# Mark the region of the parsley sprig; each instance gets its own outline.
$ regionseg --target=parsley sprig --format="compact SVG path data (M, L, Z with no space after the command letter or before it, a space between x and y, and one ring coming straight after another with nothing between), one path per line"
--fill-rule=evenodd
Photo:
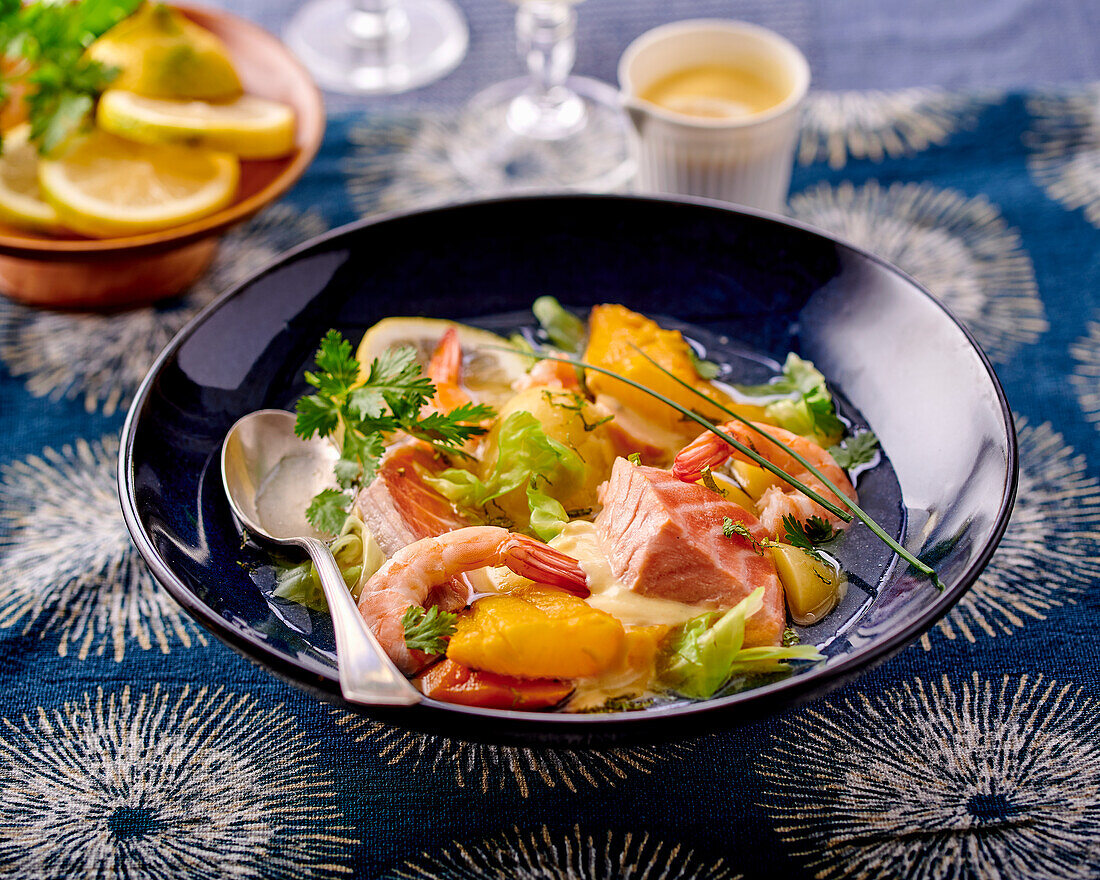
M456 631L457 614L441 611L436 605L426 610L419 606L410 606L405 612L401 620L404 631L404 638L408 650L417 650L431 654L444 653L448 640Z
M0 0L0 52L7 66L0 90L0 101L15 83L24 87L32 139L43 153L49 153L61 145L75 132L87 124L96 99L117 76L119 71L86 57L85 50L99 36L132 13L140 4L140 0L79 0L75 2L35 2L24 5L18 0Z
M479 423L495 414L488 405L465 403L447 413L434 412L420 413L435 395L435 386L422 371L411 346L388 350L373 360L364 380L360 381L360 363L352 354L351 344L335 329L325 335L315 356L316 371L307 371L304 378L316 391L298 401L295 433L304 439L329 436L338 444L341 454L334 468L339 489L327 489L316 496L307 510L307 518L317 528L334 534L340 530L355 490L371 480L377 472L388 436L399 431L428 443L447 454L466 455L460 448L470 438L486 433Z

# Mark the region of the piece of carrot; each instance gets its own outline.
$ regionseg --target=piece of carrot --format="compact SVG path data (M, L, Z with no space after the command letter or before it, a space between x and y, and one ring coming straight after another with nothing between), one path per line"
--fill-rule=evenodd
M485 708L508 709L541 709L557 705L572 692L573 686L570 682L553 679L523 679L474 670L449 659L444 659L418 676L416 680L425 695L441 701Z

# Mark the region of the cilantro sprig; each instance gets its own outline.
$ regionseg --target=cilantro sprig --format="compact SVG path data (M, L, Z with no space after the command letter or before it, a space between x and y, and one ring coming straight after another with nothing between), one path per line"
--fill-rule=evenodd
M307 511L307 518L316 528L332 533L339 531L356 489L370 481L377 473L388 436L400 430L449 454L465 455L460 448L468 439L486 433L478 423L495 415L491 406L466 403L446 413L420 411L435 397L435 385L424 375L411 347L392 348L373 360L362 382L360 363L353 355L351 344L335 329L325 335L315 356L316 370L304 373L307 383L317 390L297 402L295 433L304 440L317 436L333 438L341 452L334 470L339 489L327 489L315 496Z
M800 549L819 560L824 561L819 551L826 544L833 542L843 534L842 530L833 528L831 524L823 518L818 516L812 516L804 521L799 521L792 515L787 514L783 519L786 542Z
M878 440L875 434L869 430L865 430L849 437L840 444L831 447L828 451L839 466L847 470L851 470L858 466L870 463L874 458L878 449Z
M99 36L135 11L142 0L78 0L74 2L35 2L24 5L18 0L0 0L0 54L7 63L0 94L1 101L13 84L24 87L32 140L45 155L62 145L73 133L87 125L96 99L116 77L119 71L86 57L85 50Z
M457 614L447 612L441 612L437 606L433 606L427 610L419 606L410 606L405 612L402 618L405 642L408 650L417 650L431 654L444 653L448 640L456 631Z

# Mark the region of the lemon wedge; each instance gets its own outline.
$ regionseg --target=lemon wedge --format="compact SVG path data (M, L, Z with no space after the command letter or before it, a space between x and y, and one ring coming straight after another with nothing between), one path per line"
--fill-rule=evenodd
M138 234L180 225L207 216L233 201L239 178L239 164L236 157L225 153L174 146L151 146L126 140L97 130L77 142L60 157L39 161L39 183L46 200L54 207L63 225L83 234L98 237Z
M293 110L284 104L247 94L228 103L151 98L120 89L109 89L101 96L97 111L97 124L104 130L128 139L151 144L173 143L231 152L244 159L268 159L283 156L294 150L295 118Z
M229 100L237 97L244 91L224 43L212 33L187 19L177 11L161 3L145 3L136 12L113 27L92 43L87 52L89 57L109 67L119 68L120 72L114 83L115 87L151 97L208 100Z
M394 317L384 319L369 329L360 344L356 356L361 366L361 379L373 360L388 349L404 346L413 346L421 365L426 366L444 333L452 326L456 329L463 352L461 383L476 401L487 403L498 408L516 394L511 384L525 375L531 361L522 356L498 349L511 344L507 339L489 331L452 321L419 317Z
M36 149L29 139L30 126L22 123L3 135L3 149L0 155L0 220L20 228L41 232L57 232L61 224L54 208L42 198L37 177L39 160Z

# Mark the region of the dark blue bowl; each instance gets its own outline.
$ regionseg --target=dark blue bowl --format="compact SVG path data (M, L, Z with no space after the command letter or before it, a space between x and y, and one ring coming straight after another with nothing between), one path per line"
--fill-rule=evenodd
M387 315L421 314L502 326L545 293L577 307L612 301L699 327L692 335L721 354L747 381L760 381L761 365L794 349L815 362L838 392L847 417L874 427L889 460L860 477L861 498L871 514L938 569L946 588L942 593L892 557L861 527L843 542L853 585L839 611L806 633L812 642L827 642L828 661L764 687L704 702L671 704L631 713L579 715L480 710L435 703L400 709L358 709L380 719L466 738L581 745L610 738L653 738L695 734L710 726L729 725L825 692L899 651L945 614L982 572L1007 524L1017 484L1016 442L1009 407L992 368L970 334L924 289L889 264L832 238L784 220L713 204L646 198L568 195L495 200L425 211L350 225L306 244L223 296L189 324L160 356L137 394L123 431L119 483L127 526L154 575L186 610L220 639L281 677L327 700L340 703L332 630L327 617L269 600L245 564L263 562L255 551L244 548L222 493L217 460L225 432L242 414L262 408L290 408L305 389L302 376L324 331L335 326L356 342L366 328Z

